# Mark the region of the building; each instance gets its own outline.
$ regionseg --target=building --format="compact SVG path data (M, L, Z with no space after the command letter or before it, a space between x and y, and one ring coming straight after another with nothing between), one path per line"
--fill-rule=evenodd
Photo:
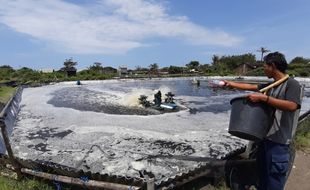
M252 64L248 63L243 63L239 65L238 65L236 69L235 70L236 75L243 76L241 75L246 75L246 73L252 70L257 68L257 65Z
M66 68L64 69L67 76L69 77L76 76L77 70L76 68L72 67L68 68Z
M128 71L127 66L120 66L118 72L120 77L126 77L128 75Z
M46 68L45 69L41 69L40 72L43 73L53 73L54 71L54 69Z
M105 67L103 68L102 69L102 73L105 74L113 74L118 72L117 69L116 69L112 67Z

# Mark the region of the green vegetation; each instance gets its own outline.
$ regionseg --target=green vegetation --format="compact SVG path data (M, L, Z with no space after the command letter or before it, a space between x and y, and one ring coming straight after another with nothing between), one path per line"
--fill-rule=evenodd
M98 65L91 66L87 69L76 73L76 69L72 65L67 63L69 60L65 61L65 67L58 71L51 71L47 73L33 70L29 68L24 67L20 69L16 70L9 66L8 65L0 66L0 79L1 83L14 82L16 86L21 84L32 85L37 85L49 83L54 82L68 81L85 80L100 80L109 79L117 76L117 70L110 67L102 67L96 63L94 63Z
M224 179L222 179L216 186L208 185L206 188L206 189L211 190L229 190L231 189L227 187Z
M305 77L309 77L310 75L310 63L304 64L305 63L301 63L299 64L289 64L288 69L288 74L296 76Z
M15 91L15 88L6 86L2 86L2 88L0 85L0 102L2 103L6 103L10 98Z
M308 132L304 134L297 134L296 137L296 148L300 150L303 150L309 147L310 143L310 132Z
M0 176L0 189L3 190L53 190L56 188L52 186L40 181L36 180L25 179L20 181L16 181L16 180L5 177Z
M3 190L52 190L56 188L52 186L43 181L36 180L25 178L19 181L15 180L16 176L16 173L12 172L13 171L7 169L0 166L0 173L1 171L0 180L0 189ZM9 177L5 177L1 175L11 176Z
M168 67L159 68L159 63L154 63L149 65L148 68L144 68L137 66L135 70L129 70L126 68L125 76L130 78L153 77L174 77L195 76L199 75L204 76L219 76L235 75L258 76L264 75L263 68L262 69L263 61L256 61L255 55L251 53L246 54L238 55L225 55L223 56L213 55L211 63L206 64L202 64L198 61L195 60L190 62L184 66L174 66L172 65ZM77 72L76 66L79 64L71 59L64 60L64 67L56 71L43 72L30 69L31 68L24 67L16 70L7 65L0 66L0 82L14 81L17 84L25 84L36 85L53 82L83 80L99 80L110 79L118 76L117 69L110 67L103 67L101 63L96 62L87 69ZM306 77L310 77L310 59L300 57L296 57L289 63L288 70L288 74L295 76ZM247 69L246 70L242 70L243 65L246 65Z
M310 145L310 116L309 116L299 124L297 130L295 138L295 142L294 142L296 149L301 150L309 149Z

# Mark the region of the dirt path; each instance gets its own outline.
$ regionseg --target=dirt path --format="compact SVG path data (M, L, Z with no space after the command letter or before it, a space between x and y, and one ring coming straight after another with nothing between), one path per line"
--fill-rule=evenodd
M297 150L293 168L290 175L286 185L285 190L309 190L310 188L310 149L309 149L305 151L298 151Z

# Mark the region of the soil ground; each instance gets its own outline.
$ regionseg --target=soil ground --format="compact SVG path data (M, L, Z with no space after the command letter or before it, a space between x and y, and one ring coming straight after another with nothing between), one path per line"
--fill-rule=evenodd
M296 153L293 167L285 187L285 190L310 190L310 148L309 148L305 150L300 150L296 151ZM202 190L228 190L230 189L225 187L219 188L215 188L211 186L206 186L199 189Z
M303 151L299 150L296 153L296 154L293 167L286 185L285 188L285 190L309 190L310 188L310 148L307 148L309 149Z

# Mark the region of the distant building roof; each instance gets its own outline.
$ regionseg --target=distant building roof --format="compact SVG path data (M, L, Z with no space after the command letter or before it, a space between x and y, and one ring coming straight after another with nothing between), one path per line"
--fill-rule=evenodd
M240 64L236 67L235 71L237 75L244 75L251 70L255 69L260 65L256 64L246 63L242 63Z
M242 63L237 66L239 67L245 65L253 69L257 68L258 64L252 63Z
M39 70L43 73L53 73L54 71L54 69L47 68Z

